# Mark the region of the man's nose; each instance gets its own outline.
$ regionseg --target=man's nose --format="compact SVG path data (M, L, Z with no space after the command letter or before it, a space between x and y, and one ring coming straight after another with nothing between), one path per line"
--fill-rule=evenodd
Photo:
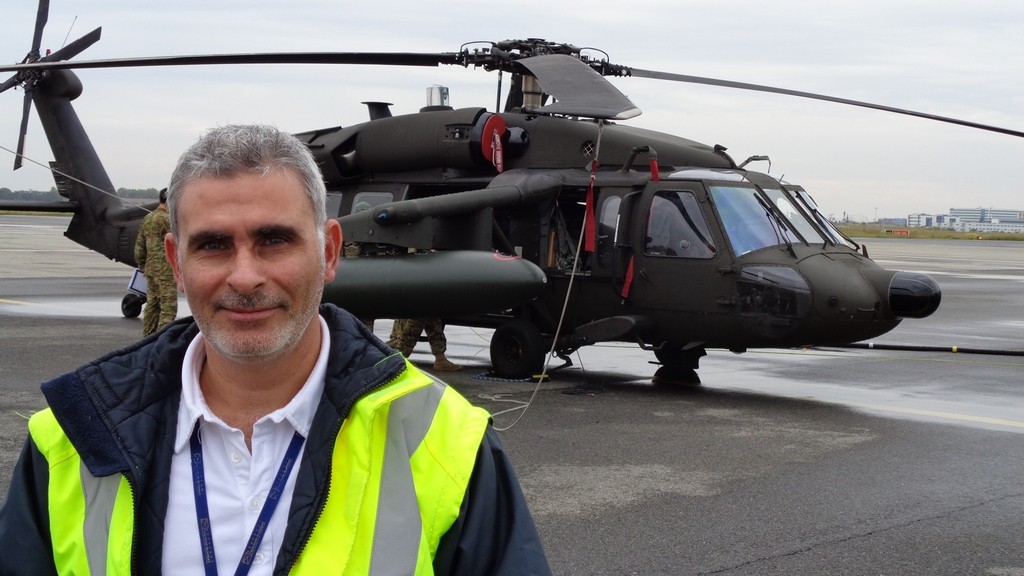
M227 283L235 290L240 293L246 294L251 292L263 284L264 280L264 264L254 250L246 248L237 250L232 263L232 267Z

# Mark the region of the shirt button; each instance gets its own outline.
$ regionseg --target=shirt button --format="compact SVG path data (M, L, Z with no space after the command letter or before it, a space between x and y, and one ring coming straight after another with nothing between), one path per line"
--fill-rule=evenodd
M260 565L264 563L265 559L265 557L263 553L257 553L254 559L254 563Z
M261 502L259 497L252 497L249 504L252 510L256 511L260 510L260 508Z
M233 451L230 457L232 462L237 464L237 463L241 462L242 458L242 454L241 453L237 451Z

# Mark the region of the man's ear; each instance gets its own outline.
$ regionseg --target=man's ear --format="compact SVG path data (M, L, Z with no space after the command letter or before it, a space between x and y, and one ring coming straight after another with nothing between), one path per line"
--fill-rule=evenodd
M325 235L325 241L324 245L326 265L324 283L330 283L334 279L336 274L343 240L343 233L339 223L336 219L330 218L326 221L324 233Z
M164 238L165 250L165 256L173 272L178 291L184 294L185 290L179 266L179 259L177 251L178 247L176 239L171 233L167 233Z

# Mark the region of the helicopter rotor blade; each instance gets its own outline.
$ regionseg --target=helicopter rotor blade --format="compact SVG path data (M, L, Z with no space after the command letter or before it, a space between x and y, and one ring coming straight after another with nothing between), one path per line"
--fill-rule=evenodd
M52 61L67 60L82 52L100 39L102 28L98 27L90 32L58 50L41 59L43 61Z
M24 92L23 111L20 128L14 163L14 170L18 170L22 165L22 160L29 116L32 103L32 88L27 86Z
M539 107L540 112L575 115L593 118L622 120L638 116L641 112L630 100L611 84L603 79L599 73L578 59L565 54L547 54L517 60L534 74L545 91L556 99L556 103Z
M99 39L100 28L50 55L37 61L11 65L0 65L0 72L9 71L20 73L33 70L209 65L253 64L336 64L434 67L444 64L483 66L488 69L505 68L491 60L505 53L496 49L480 54L468 51L436 53L350 52L248 53L165 56L81 61L67 60ZM606 70L599 71L604 75L622 75L780 94L854 106L921 118L1024 138L1024 131L1016 130L901 108L808 92L756 84L619 66L608 65ZM48 0L41 0L38 21L45 22ZM622 119L640 113L629 105L626 110L615 115ZM4 83L0 92L19 82L16 76ZM37 24L37 33L42 29Z
M252 64L340 64L432 67L444 64L462 64L463 53L390 53L368 52L300 52L296 53L256 53L189 55L98 60L62 61L47 60L38 62L12 65L0 65L0 71L18 71L46 69L77 69L207 65Z
M48 19L49 0L40 0L38 8L33 39L30 55L38 59L43 31Z
M927 119L1020 137L1024 137L1024 131L1016 130L921 112L854 100L801 91L748 83L703 77L632 68L627 73L632 76L687 83L700 84L793 96L855 106Z
M0 86L0 94L8 89L20 84L21 78L19 74L16 74L12 76L1 85Z

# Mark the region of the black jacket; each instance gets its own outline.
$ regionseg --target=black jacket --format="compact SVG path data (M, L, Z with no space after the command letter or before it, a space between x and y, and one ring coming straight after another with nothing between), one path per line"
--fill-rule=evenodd
M127 475L137 500L132 572L145 575L160 573L170 468L181 389L181 369L185 351L199 329L190 319L181 319L159 333L42 385L42 389L52 410L93 476L106 476L117 473ZM404 370L404 360L372 335L357 319L333 305L322 305L321 311L331 331L331 347L324 392L314 418L298 473L283 544L276 561L275 574L286 574L313 528L326 496L329 463L338 430L354 402L363 394ZM434 564L436 574L467 575L550 573L535 527L510 464L493 430L488 428L478 453L471 482L457 521L441 541ZM0 518L0 574L55 574L49 539L47 491L48 465L29 438L21 452Z

